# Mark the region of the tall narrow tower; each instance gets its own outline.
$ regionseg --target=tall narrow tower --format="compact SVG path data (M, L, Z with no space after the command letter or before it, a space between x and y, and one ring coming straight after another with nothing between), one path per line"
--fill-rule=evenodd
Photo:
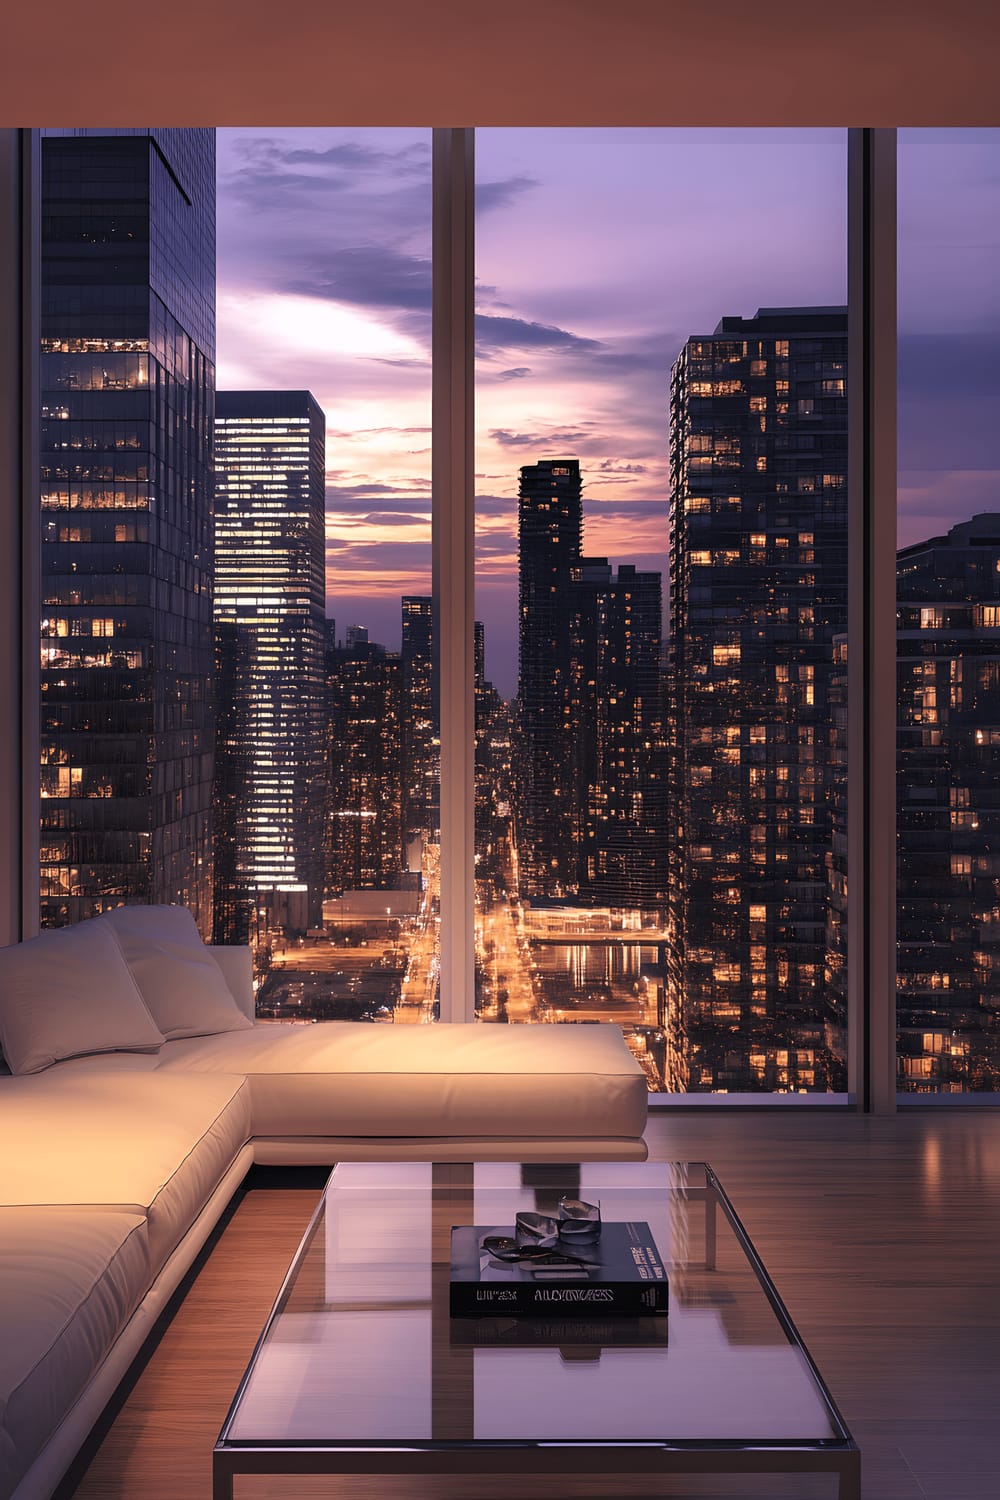
M597 595L593 624L595 641L592 706L583 721L593 723L593 754L585 794L580 890L597 904L642 909L663 909L666 897L665 801L666 795L666 762L662 717L661 646L661 575L623 564Z
M656 908L664 902L663 816L665 775L660 672L661 578L623 563L616 574L606 558L582 556L582 481L577 460L550 460L520 470L520 726L518 765L518 839L522 885L529 897L633 908Z
M402 745L402 819L404 840L436 833L439 826L439 806L440 749L438 698L433 626L433 608L431 596L410 596L401 598L401 657L403 714Z
M392 888L403 867L401 739L405 716L402 711L400 657L368 641L326 649L326 683L329 732L330 830L327 878L332 895L348 890Z
M847 629L847 316L844 308L761 309L753 318L724 317L712 336L689 338L673 369L671 392L670 604L671 711L669 1003L673 1022L688 1038L688 1075L679 1083L693 1090L844 1090L844 1018L824 981L833 766L834 639Z
M575 741L572 706L573 623L571 617L574 566L579 564L582 538L582 480L577 459L544 460L521 469L519 496L519 682L521 769L519 807L522 887L527 895L549 895L575 888L578 870L577 810L573 793Z
M42 132L41 353L41 479L43 614L41 625L41 919L44 927L68 924L120 903L184 903L208 936L212 923L212 484L211 453L215 342L215 140L208 129L81 129Z
M308 391L219 392L216 405L215 613L220 677L230 685L232 733L220 733L217 776L217 834L220 856L232 874L232 887L217 891L217 940L246 941L245 927L254 903L268 922L296 930L319 924L322 909L325 796L325 418Z

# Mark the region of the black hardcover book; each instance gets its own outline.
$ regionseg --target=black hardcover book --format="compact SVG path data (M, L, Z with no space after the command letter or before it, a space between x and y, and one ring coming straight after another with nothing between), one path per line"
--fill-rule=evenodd
M479 1317L499 1314L548 1318L588 1318L665 1316L668 1310L668 1285L666 1271L646 1222L604 1222L600 1238L589 1245L575 1245L571 1251L583 1264L567 1263L554 1254L551 1260L500 1261L482 1246L485 1236L512 1235L511 1227L464 1226L452 1228L450 1310L452 1317Z

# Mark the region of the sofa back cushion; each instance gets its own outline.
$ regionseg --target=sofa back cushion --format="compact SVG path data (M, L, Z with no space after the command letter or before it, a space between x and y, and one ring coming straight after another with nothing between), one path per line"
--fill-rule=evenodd
M112 931L100 921L91 921L49 932L27 942L0 949L0 1046L13 1074L35 1073L58 1061L83 1054L112 1051L156 1051L164 1039L143 1000Z
M167 1040L245 1029L253 1025L250 1019L241 1011L212 952L203 943L191 913L182 906L120 906L98 920L108 924L120 944L127 965L154 1020Z

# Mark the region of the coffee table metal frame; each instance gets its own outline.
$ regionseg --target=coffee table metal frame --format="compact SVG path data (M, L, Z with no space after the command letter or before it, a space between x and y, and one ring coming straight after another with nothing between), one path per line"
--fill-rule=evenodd
M705 1173L705 1188L686 1187L686 1198L704 1202L706 1267L714 1266L717 1208L722 1210L788 1341L800 1350L837 1438L810 1442L752 1443L741 1441L672 1440L639 1441L435 1440L430 1447L405 1442L333 1440L319 1444L297 1442L231 1441L229 1434L259 1353L295 1279L301 1261L323 1212L336 1167L302 1238L238 1388L213 1451L213 1500L233 1500L237 1475L401 1474L489 1475L523 1473L567 1476L596 1473L657 1475L830 1473L838 1479L838 1500L861 1500L861 1453L720 1181L708 1163L698 1163Z

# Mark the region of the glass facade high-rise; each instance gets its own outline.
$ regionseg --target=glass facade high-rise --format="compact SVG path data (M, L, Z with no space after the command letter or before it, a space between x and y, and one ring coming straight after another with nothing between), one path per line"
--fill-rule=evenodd
M607 559L582 556L582 481L578 459L545 460L521 469L519 520L520 610L520 781L518 799L518 840L523 889L533 898L564 899L618 908L655 908L664 904L663 827L665 786L661 678L661 576L623 563L616 572Z
M510 867L513 806L511 708L485 674L485 623L476 620L474 627L475 773L476 877L480 883L481 905L488 905L505 886L505 873Z
M925 541L903 548L898 555L898 730L897 997L899 1089L910 1093L994 1092L1000 1085L1000 704L1000 514L981 514Z
M207 937L211 929L212 647L211 449L215 346L215 138L208 128L42 131L41 318L41 505L42 527L41 714L41 920L44 927L71 923L122 902L185 904Z
M841 702L847 607L847 316L844 308L772 308L748 318L724 317L712 336L689 338L674 367L671 386L669 930L667 1004L671 1028L682 1040L673 1086L690 1091L843 1091L846 1018L826 975L833 839L831 795L843 778L833 710Z
M576 783L575 760L578 743L572 716L573 641L570 598L574 567L581 569L582 525L582 481L578 459L541 461L520 470L518 525L519 592L519 684L521 768L519 779L519 841L522 890L531 897L563 894L577 889L579 862L579 807L573 792Z
M253 912L267 925L299 932L318 925L322 915L326 797L325 724L325 418L308 391L218 392L216 407L215 605L219 675L229 686L230 702L220 730L217 759L217 832L221 865L229 883L217 880L216 939L230 942L247 941Z
M402 690L405 707L402 748L403 802L402 814L405 837L437 837L439 822L440 739L434 648L432 596L408 595L401 598L401 654Z
M580 722L595 725L591 745L592 764L587 775L580 882L582 894L599 905L649 910L662 909L665 903L665 811L666 771L662 716L661 628L662 622L661 574L621 563L616 574L610 567L597 589L580 638L594 641L592 668L579 673Z
M392 888L398 882L404 863L402 812L402 734L406 716L402 713L400 656L372 642L358 641L350 645L328 647L326 654L330 796L330 829L327 885L334 895L349 890Z

